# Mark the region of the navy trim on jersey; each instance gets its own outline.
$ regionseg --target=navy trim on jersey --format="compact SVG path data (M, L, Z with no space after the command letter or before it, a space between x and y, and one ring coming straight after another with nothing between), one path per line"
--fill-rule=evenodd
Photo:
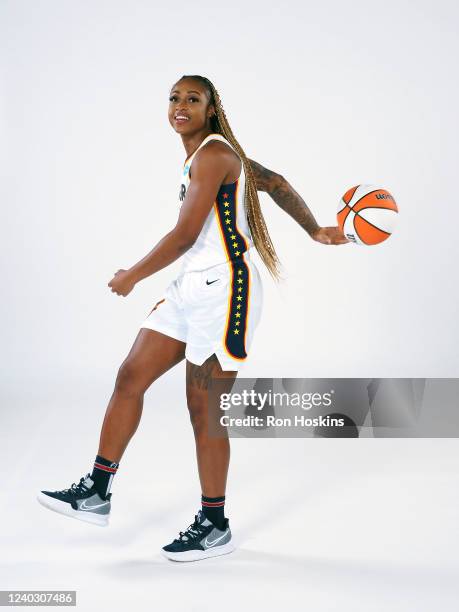
M231 184L222 185L216 197L216 213L232 273L231 292L229 299L229 312L225 335L225 347L231 356L244 360L247 356L245 348L245 333L246 335L250 284L249 270L243 256L247 249L247 243L243 236L238 230L236 222L236 198L238 186L238 181Z

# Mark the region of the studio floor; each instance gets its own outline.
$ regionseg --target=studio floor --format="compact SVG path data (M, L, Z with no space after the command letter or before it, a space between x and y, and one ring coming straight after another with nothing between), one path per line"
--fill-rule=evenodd
M454 439L232 439L232 457L227 494L227 513L238 547L232 555L182 565L162 558L158 551L191 523L200 501L192 432L184 401L183 373L180 365L154 384L145 397L143 420L124 456L112 488L112 515L109 528L101 528L49 512L34 499L38 489L66 488L91 469L105 407L112 390L107 383L70 379L59 386L17 390L9 394L2 418L3 443L1 453L2 480L0 590L77 590L77 609L88 612L96 609L188 611L249 609L256 610L373 611L457 611L459 563L459 532L457 524L459 493L458 441Z

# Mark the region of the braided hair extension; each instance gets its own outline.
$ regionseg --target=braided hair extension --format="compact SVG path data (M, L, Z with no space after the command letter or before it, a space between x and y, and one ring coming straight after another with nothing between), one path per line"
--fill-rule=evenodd
M211 118L211 128L213 132L221 134L236 150L242 161L246 179L245 184L244 205L247 216L248 223L255 246L261 258L274 280L280 280L280 263L268 231L261 209L257 192L256 183L249 160L234 135L228 121L218 92L210 80L200 75L184 75L178 80L189 79L198 80L208 91L210 103L214 105L216 112Z

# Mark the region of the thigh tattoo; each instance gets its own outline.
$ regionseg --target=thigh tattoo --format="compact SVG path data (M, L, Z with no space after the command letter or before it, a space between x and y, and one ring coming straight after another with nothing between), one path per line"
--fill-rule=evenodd
M207 390L211 385L211 381L212 375L217 368L219 372L220 368L218 359L214 353L200 366L194 364L190 362L187 363L187 371L186 384L200 389Z

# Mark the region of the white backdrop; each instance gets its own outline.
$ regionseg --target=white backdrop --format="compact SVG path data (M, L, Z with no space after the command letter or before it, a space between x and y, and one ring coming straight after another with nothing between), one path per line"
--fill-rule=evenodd
M456 32L458 13L456 2L364 2L284 3L268 7L265 2L234 2L231 9L208 2L163 7L153 2L2 2L2 123L3 281L2 322L4 326L3 367L13 378L66 376L68 372L111 373L122 361L136 334L138 326L179 268L179 262L140 283L126 299L112 294L107 284L117 269L129 267L146 254L177 221L178 172L185 156L181 140L167 122L169 87L184 73L202 73L215 82L236 137L250 157L283 174L301 194L322 226L334 224L338 200L348 187L365 182L381 184L392 192L401 209L398 231L387 243L374 247L318 245L264 193L261 198L266 220L289 281L276 287L261 263L267 300L246 372L260 375L323 376L458 376L457 329L458 294L452 268L458 256L455 172L458 153L457 125L458 87L453 77L458 47Z
M141 282L127 298L114 295L106 285L118 268L128 268L145 255L176 222L179 171L186 155L181 140L167 121L168 92L182 74L200 73L211 79L220 93L231 127L248 156L285 176L306 201L321 225L335 225L338 201L346 190L359 183L383 184L395 197L401 213L395 236L375 248L318 245L264 193L259 198L288 281L277 287L259 259L265 290L265 308L243 376L310 377L457 377L459 373L456 263L459 253L456 178L458 152L458 4L454 1L369 0L271 3L264 1L162 3L144 0L0 1L1 88L0 183L2 210L2 420L7 436L1 468L13 491L27 483L27 521L39 511L29 499L32 489L68 486L82 465L92 461L100 424L118 367L127 354L141 323L179 268L180 261ZM152 426L129 450L133 491L144 486L144 453L160 438L151 412L142 427ZM444 466L456 463L457 444L433 441L428 448L411 440L411 460L437 447L443 454ZM355 451L360 465L378 461L370 444ZM457 490L457 472L443 472L442 492ZM258 544L285 541L280 527L276 541L271 523ZM247 508L247 491L232 486L233 501ZM330 457L345 461L334 441L324 441ZM317 597L315 610L334 609L328 598ZM165 380L184 382L182 363ZM267 462L281 441L265 443ZM337 501L343 491L339 482L329 493ZM452 543L446 520L441 538ZM186 420L184 404L173 409ZM55 452L64 460L55 472ZM65 559L65 550L57 549L56 559ZM421 467L418 490L424 489ZM191 518L188 505L181 518ZM170 531L177 521L168 516Z

